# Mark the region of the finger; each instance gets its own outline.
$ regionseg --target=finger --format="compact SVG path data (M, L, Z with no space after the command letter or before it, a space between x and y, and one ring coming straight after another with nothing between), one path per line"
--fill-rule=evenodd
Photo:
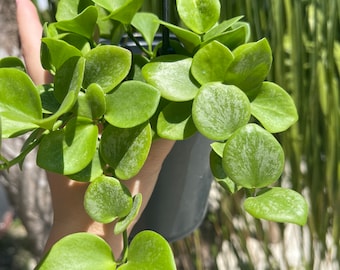
M19 35L21 43L22 51L28 73L36 84L40 84L47 83L49 79L48 80L47 72L42 68L40 60L40 49L42 33L42 28L36 8L33 3L29 0L16 0L17 6L17 19L19 31Z

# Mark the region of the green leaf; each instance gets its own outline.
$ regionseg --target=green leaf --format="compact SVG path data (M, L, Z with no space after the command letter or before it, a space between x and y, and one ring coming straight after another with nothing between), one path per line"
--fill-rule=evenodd
M246 95L237 87L233 85L225 85L221 83L214 82L205 84L201 87L197 95L194 100L192 111L193 120L199 132L208 138L214 140L225 140L231 136L235 130L247 124L250 118L250 104Z
M59 103L62 103L69 91L74 91L78 94L82 86L83 79L84 75L85 65L85 59L82 57L71 57L64 62L62 66L58 69L55 75L54 82L54 94Z
M57 111L52 115L37 122L43 128L51 130L59 117L68 112L71 111L77 100L78 95L80 91L83 79L85 66L85 59L81 57L81 58L74 57L66 61L56 75L55 81L55 85L56 89L55 94L56 99L60 101L61 104Z
M27 74L15 68L0 68L0 113L2 120L2 136L6 138L24 133L27 131L38 127L39 126L35 123L42 118L42 107L39 92Z
M192 61L192 58L187 57L179 55L167 55L156 58L151 62L145 65L142 70L142 73L147 83L152 85L161 91L161 96L166 99L173 101L185 101L192 100L196 95L198 91L195 81L191 78L190 69Z
M172 24L162 21L160 23L165 26L174 34L175 34L178 39L182 42L184 46L189 52L193 53L197 47L201 44L201 39L199 35L188 30Z
M142 231L135 236L132 241L130 245L126 263L119 267L120 270L147 270L154 269L171 270L175 270L176 268L174 257L171 249L167 241L160 235L155 232L151 231Z
M157 32L159 28L160 23L159 22L159 18L154 13L138 12L140 13L136 13L132 20L131 25L134 27L141 33L145 40L148 45L149 52L150 51L152 51L152 45L155 35Z
M227 69L232 62L234 57L231 51L226 47L222 44L217 41L212 41L197 51L193 58L191 69L192 74L194 77L201 85L208 82L223 82L226 74Z
M93 6L89 6L78 15L75 17L69 20L63 20L56 23L55 27L59 29L64 31L76 33L87 38L87 39L91 39L93 35L97 20L98 16L97 8Z
M160 137L172 140L183 140L189 137L194 134L197 130L193 122L191 114L192 106L192 101L188 101L186 102L171 102L166 106L162 109L158 117L157 124L157 133Z
M94 156L96 149L96 145L98 133L98 128L90 120L83 118L74 118L67 123L66 127L60 130L53 131L45 136L40 143L37 156L37 165L49 171L50 171L65 175L75 174L85 168L90 163Z
M214 41L215 40L221 43L227 47L231 50L235 49L239 46L249 41L250 35L250 27L248 23L244 22L238 22L234 27L234 28L218 35L214 37ZM208 42L210 42L210 40L207 41L202 43L204 44Z
M59 21L67 20L71 20L77 16L81 12L90 5L93 5L93 2L90 0L71 0L73 1L65 0L59 0L57 9L56 14L56 20Z
M245 200L244 205L245 210L254 217L268 220L278 222L283 222L294 223L302 226L306 224L308 215L308 206L306 201L303 196L296 192L290 189L282 188L278 187L274 187L267 190L255 197L250 197Z
M225 142L212 142L214 143L210 143L212 144L210 145L212 149L216 154L222 158L223 157L223 153L225 145Z
M24 63L18 57L14 57L10 56L9 57L5 57L1 59L0 60L0 68L16 68L24 72L26 71Z
M242 89L243 91L248 92L253 89L258 87L263 81L266 77L270 70L272 61L272 54L270 46L266 39L261 39L260 41L244 44L238 47L233 51L234 57L233 63L229 67L225 79L225 83L235 85Z
M106 93L110 91L115 87L128 75L131 65L131 53L126 49L117 46L109 45L103 45L93 49L85 55L86 61L84 81L83 85L86 89L90 84L94 83L98 84L103 90Z
M110 247L101 237L87 233L81 232L79 233L71 234L66 236L54 244L50 251L45 256L36 269L39 270L60 270L64 269L81 270L94 270L92 269L111 270L116 269L116 264Z
M260 188L271 184L278 180L284 168L284 153L282 147L272 134L255 124L248 124L235 132L226 143L223 155L223 167L227 175L238 185L248 188Z
M122 219L117 222L114 229L114 232L116 235L124 232L137 216L142 203L142 195L140 192L133 197L133 204L129 214Z
M298 116L296 108L293 100L289 94L283 89L277 85L273 83L269 82L264 82L259 92L256 97L251 104L251 109L252 115L254 115L268 131L272 133L281 132L286 130L298 120Z
M202 34L206 32L212 28L217 22L220 16L220 0L178 0L176 1L178 13L181 19L187 27L193 31L198 34Z
M111 125L122 128L130 128L141 124L148 120L155 112L159 104L160 96L158 89L146 83L138 81L127 81L119 85L115 90L108 94L106 96L107 109L105 114L105 118Z
M222 23L218 24L212 28L203 36L203 40L206 41L216 39L214 38L222 33L223 33L230 28L237 22L244 17L242 16L238 16L228 20L224 20Z
M97 178L103 174L103 171L101 162L98 151L96 151L92 160L85 168L78 172L74 174L68 175L70 179L82 182L90 182Z
M118 218L122 218L128 215L131 210L132 206L132 198L130 193L126 186L120 183L120 181L112 177L105 176L101 176L92 182L91 182L87 189L85 193L84 200L84 206L86 211L91 218L96 221L104 224L109 223L113 221Z
M111 126L110 125L105 128L103 132L100 144L100 153L102 158L109 166L113 168L115 174L119 179L126 180L131 178L139 172L146 160L151 146L152 138L151 128L149 124L146 123L132 128L124 129Z
M77 115L82 116L92 119L98 119L102 117L106 110L106 102L104 93L100 86L94 83L89 85L84 94L81 93L78 97Z
M212 150L210 153L210 166L212 174L216 182L221 185L224 189L232 193L236 192L237 191L237 187L235 183L227 176L223 168L222 163L222 159L216 152Z
M80 50L64 41L53 38L46 37L42 39L42 48L41 61L44 68L53 72L59 69L64 63L64 62L73 57L79 57L83 55Z
M94 2L100 6L101 6L110 12L109 18L120 22L124 24L130 24L131 21L136 13L141 7L144 1L145 0L94 0Z

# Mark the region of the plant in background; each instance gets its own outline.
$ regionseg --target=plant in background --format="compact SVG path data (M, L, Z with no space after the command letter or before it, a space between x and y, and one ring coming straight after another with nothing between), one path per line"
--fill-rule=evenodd
M126 230L137 214L142 200L140 193L133 197L121 182L135 176L143 166L153 141L160 137L172 140L183 140L198 132L212 141L210 157L211 169L215 179L225 188L233 193L242 188L248 190L244 205L245 210L255 217L280 222L290 222L303 225L307 218L307 204L301 195L292 190L273 186L282 173L284 165L284 154L281 146L273 134L283 132L296 122L298 118L295 106L290 96L277 84L265 80L272 64L271 48L265 38L255 42L249 42L249 26L238 17L220 22L220 1L212 1L176 0L178 13L185 27L169 23L158 18L154 13L138 12L144 1L109 1L105 0L83 1L59 0L55 23L45 24L41 60L43 67L55 76L52 84L35 86L24 71L24 66L17 58L5 58L0 61L0 113L2 138L12 138L26 133L30 134L17 158L8 161L1 157L1 168L5 169L24 161L25 155L38 146L37 163L43 169L65 175L77 181L90 182L84 198L85 209L93 220L103 223L117 222L113 233L123 235L125 245L122 258L114 258L108 244L99 237L85 233L77 233L65 237L55 244L39 265L37 269L117 269L174 269L175 265L170 247L163 237L153 231L144 231L137 234L129 245ZM135 54L119 45L124 34L133 40L142 53ZM154 47L154 39L161 25L174 34L174 39L165 39ZM137 32L143 37L143 44L136 36Z

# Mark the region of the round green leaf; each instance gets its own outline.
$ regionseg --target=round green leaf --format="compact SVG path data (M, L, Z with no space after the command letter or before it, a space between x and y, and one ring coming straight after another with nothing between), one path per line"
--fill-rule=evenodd
M144 1L145 0L123 0L125 1L119 0L95 0L94 2L108 10L111 14L107 17L125 24L130 24L131 21L135 14L141 7Z
M75 17L69 20L62 20L54 24L56 24L56 28L67 32L71 32L76 33L87 38L87 39L91 39L93 35L97 20L98 16L97 8L93 6L89 6L78 15Z
M168 55L164 56L161 56L155 59L151 62L145 65L142 70L142 73L146 81L150 84L154 86L161 91L161 95L166 99L173 101L187 101L193 99L196 95L198 91L196 84L191 77L190 70L192 59L184 56L178 55Z
M110 91L115 87L128 75L131 65L131 53L126 49L117 46L109 45L103 45L93 49L85 55L86 60L84 81L83 84L84 88L87 88L90 84L95 83L99 85L103 90L106 93Z
M57 21L70 20L76 17L83 10L90 5L93 5L93 2L90 0L75 0L71 1L67 0L59 0L57 9L56 14L56 19Z
M198 34L202 34L206 32L216 24L220 16L220 0L178 0L176 1L178 13L181 19L187 27L193 31Z
M104 117L111 125L122 128L130 128L141 124L149 119L156 111L160 100L160 92L154 87L141 81L125 81L112 92L106 95L106 99L107 109Z
M85 168L90 163L94 156L96 149L98 130L97 126L87 119L79 118L74 118L67 123L66 127L60 130L53 131L45 136L40 143L37 155L37 164L41 167L49 171L55 172L60 174L67 175L73 174L78 172Z
M159 18L154 13L138 12L140 13L136 13L132 20L131 25L137 29L143 36L145 40L148 45L148 49L152 52L152 45L155 35L157 32L159 28L160 23L159 22Z
M308 215L308 206L306 200L300 194L295 191L288 189L277 187L269 189L255 197L250 197L245 200L244 205L245 210L254 217L268 220L278 222L285 222L294 223L302 226L306 224Z
M238 185L248 188L259 188L267 186L275 182L281 176L284 166L284 153L282 147L272 134L267 131L256 124L248 124L235 132L226 143L223 155L223 167L227 175Z
M101 176L92 182L91 182L87 189L85 193L84 200L84 206L86 211L90 217L94 220L104 224L109 223L113 221L117 218L121 218L128 215L132 207L132 198L130 193L128 189L116 179L112 177L105 176Z
M137 216L142 203L142 195L140 192L133 197L133 204L129 214L122 219L117 222L114 229L114 232L116 235L124 232L132 222Z
M83 55L80 50L64 41L53 38L46 37L42 39L42 51L41 60L42 64L45 69L50 70L54 72L60 68L64 63L64 62L73 57L79 57Z
M217 41L212 41L197 51L193 58L191 69L192 74L194 77L201 85L208 82L223 82L225 77L226 71L232 61L234 57L231 51L226 47L222 44Z
M106 110L106 102L104 93L100 86L96 84L91 84L86 90L85 94L81 93L79 94L78 99L77 113L79 116L83 116L92 119L98 119L102 117Z
M124 129L111 126L110 125L105 128L103 132L100 144L100 152L101 156L108 165L113 168L115 174L119 179L126 180L131 178L139 172L146 160L151 146L152 138L152 134L150 124L143 124L132 128Z
M160 23L168 28L171 32L175 34L178 39L190 53L194 52L197 47L201 44L201 39L199 35L195 33L181 27L162 21Z
M208 138L214 140L226 140L238 128L247 124L250 118L250 104L246 95L238 87L215 82L216 83L207 83L202 86L194 100L192 111L193 120L199 132Z
M0 68L16 68L24 72L26 71L25 65L24 64L20 58L12 56L7 56L9 57L5 57L1 59L0 60Z
M298 116L296 108L293 100L289 94L283 89L277 85L273 83L269 82L264 82L259 92L256 97L251 104L251 110L252 114L256 117L267 130L272 133L281 132L286 130L298 120Z
M116 269L116 264L110 247L101 237L91 234L82 232L80 233L71 234L66 236L54 244L50 251L45 256L37 267L36 269L43 270L59 270L63 269L82 270L91 270L95 269L108 270Z
M256 88L261 84L268 74L270 70L272 62L272 54L270 46L266 39L261 39L260 41L254 42L249 43L238 46L233 52L234 56L234 61L229 67L225 79L225 83L235 85L242 89L243 91L247 92Z
M42 107L39 92L27 74L20 70L15 68L0 68L0 113L2 120L2 136L6 138L8 137L17 135L38 127L39 126L35 123L42 118Z
M186 102L171 102L163 108L158 117L157 124L157 133L160 137L172 140L182 140L189 137L194 134L197 130L193 122L191 114L192 110L192 101Z
M166 240L160 235L155 232L151 231L142 231L135 236L132 241L130 245L127 258L127 262L119 267L120 270L147 270L154 269L171 270L175 270L176 268L174 257L170 246Z
M92 160L85 168L78 172L74 174L68 175L69 178L73 180L84 182L90 182L92 181L103 174L103 171L101 162L98 151L96 151L94 156Z
M84 75L85 65L85 59L82 57L71 57L64 62L57 71L55 75L54 82L54 95L58 102L62 103L69 91L76 91L77 95L81 89Z

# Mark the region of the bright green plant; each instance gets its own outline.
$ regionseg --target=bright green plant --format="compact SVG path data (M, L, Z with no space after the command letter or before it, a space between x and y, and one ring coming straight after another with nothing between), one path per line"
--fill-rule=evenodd
M307 204L301 195L291 190L272 186L279 178L284 168L284 152L273 134L284 131L296 122L298 118L294 103L286 91L274 83L264 81L271 68L272 58L271 48L265 38L255 42L249 42L249 26L238 17L220 22L220 2L216 0L177 0L178 15L185 26L181 27L161 20L153 13L138 12L144 1L115 1L109 0L80 1L60 0L55 22L45 25L41 60L43 67L55 76L52 84L35 86L23 70L23 64L15 58L2 59L0 63L0 100L1 138L11 138L31 132L18 157L12 160L2 159L1 169L5 169L17 163L22 163L26 155L38 146L37 163L41 168L67 176L78 181L90 182L84 198L85 209L93 220L103 223L118 221L114 233L123 234L125 246L122 258L114 258L108 245L98 237L84 233L70 235L57 242L39 264L38 269L91 269L95 268L106 269L175 269L174 259L168 244L160 235L149 231L139 233L132 241L128 249L126 229L138 213L142 198L139 194L133 198L121 181L129 179L137 174L146 160L153 140L160 137L172 140L183 140L198 132L212 140L211 167L215 179L224 187L233 192L242 188L247 189L249 195L244 203L245 210L256 217L281 222L290 222L302 225L307 221ZM169 29L177 37L169 42L168 48L161 42L155 46L154 39L161 25ZM134 54L119 45L123 34L128 35L141 50L143 54ZM138 31L143 37L147 46L142 46L134 35Z

